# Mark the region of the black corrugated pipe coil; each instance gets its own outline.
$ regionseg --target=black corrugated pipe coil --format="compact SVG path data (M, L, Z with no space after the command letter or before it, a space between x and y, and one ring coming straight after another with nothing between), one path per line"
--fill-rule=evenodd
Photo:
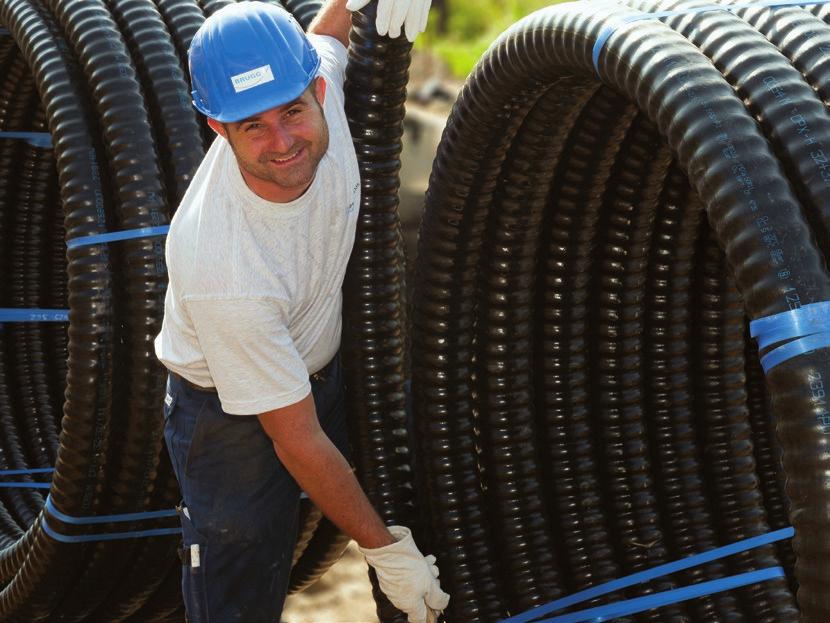
M205 17L227 4L229 0L0 0L0 273L2 277L0 307L22 310L68 310L68 322L6 322L0 331L0 470L48 470L55 467L50 488L0 487L0 621L181 622L180 569L175 535L108 541L94 535L149 530L175 530L175 519L142 517L125 522L78 526L73 519L172 509L179 494L163 445L160 413L166 372L155 359L152 342L160 328L166 279L163 236L147 234L113 243L76 245L72 241L112 232L166 226L213 136L191 107L185 57L190 41ZM388 270L399 244L395 212L400 134L410 46L380 41L365 15L356 15L348 70L368 108L352 120L364 172L364 210L378 214L361 220L350 279L364 289L351 298L352 325L377 336L376 341L357 339L350 356L350 403L366 399L367 414L354 427L357 462L372 497L390 522L408 511L405 501L413 489L402 403L403 367L400 267ZM340 555L348 541L307 502L290 585L296 591L314 582ZM306 28L322 4L320 0L287 0L284 4ZM388 431L371 418L388 404L397 405ZM41 473L4 474L4 478L33 482ZM93 539L89 542L64 542L46 533L44 521L57 536ZM50 508L43 510L48 488Z
M629 0L567 3L543 9L518 22L494 42L470 75L450 115L433 167L419 239L411 334L417 500L428 517L419 541L439 555L442 582L453 596L446 617L450 621L496 621L604 582L792 525L794 541L767 545L587 602L586 607L781 565L787 576L613 620L628 621L830 621L830 412L827 408L830 355L825 307L830 291L826 262L830 224L829 8L824 5L773 7L760 3ZM748 322L799 309L795 318L776 316L779 330L764 329L763 372Z
M745 322L827 299L824 265L825 108L826 9L733 8L624 23L635 12L685 8L693 5L632 3L631 8L585 3L546 10L516 25L493 46L469 80L447 127L427 198L413 313L413 381L418 447L410 448L405 409L406 362L400 236L395 212L400 129L409 45L373 40L370 17L357 17L349 73L352 129L361 161L364 211L347 282L346 344L358 471L385 520L412 524L421 509L427 517L419 539L439 557L452 598L449 620L494 620L616 577L793 523L798 564L787 545L767 546L654 583L649 592L783 563L789 576L636 616L644 620L795 621L795 586L803 621L826 619L826 526L824 349L814 349L770 368L764 380ZM0 141L0 227L4 306L70 309L70 325L8 324L2 342L3 437L0 452L5 470L56 466L51 493L54 506L72 517L140 511L170 507L178 495L160 441L158 414L164 379L151 356L166 276L158 237L64 249L64 239L166 223L210 137L189 107L182 53L202 19L226 1L4 2L0 3L2 83L0 130L49 131L53 150L13 141ZM78 545L58 542L43 533L42 494L25 489L3 489L0 616L9 621L65 620L160 621L181 619L174 537ZM336 556L344 540L308 507L292 585L302 587ZM591 48L607 26L615 26L592 73ZM789 485L784 495L772 413L778 426ZM64 535L91 532L51 516L48 523ZM401 616L382 604L383 621Z

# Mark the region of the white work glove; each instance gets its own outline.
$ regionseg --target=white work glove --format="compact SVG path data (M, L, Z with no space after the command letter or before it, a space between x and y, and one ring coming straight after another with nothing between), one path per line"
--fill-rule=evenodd
M408 40L413 43L417 35L426 29L431 0L378 0L376 23L376 29L379 35L387 35L391 38L397 38L401 33L401 29L403 25ZM350 12L358 11L367 5L372 0L348 0L346 7Z
M390 526L389 531L397 539L395 543L375 549L359 548L370 565L375 569L380 588L395 607L407 614L409 623L434 623L449 601L449 595L442 591L438 579L439 572L435 563L436 559L433 555L425 556L418 549L408 528L399 526Z

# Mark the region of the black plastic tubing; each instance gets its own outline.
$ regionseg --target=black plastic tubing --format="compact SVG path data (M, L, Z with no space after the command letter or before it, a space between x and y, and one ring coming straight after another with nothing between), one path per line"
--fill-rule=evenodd
M756 347L747 344L745 322L827 299L830 289L826 268L827 208L826 156L830 138L824 88L827 7L697 12L625 22L640 11L681 10L712 3L631 1L627 5L572 3L546 8L518 22L494 42L469 77L450 116L435 160L420 234L411 334L418 493L427 513L427 543L439 556L443 582L452 594L448 620L491 621L612 578L769 531L789 521L796 529L794 570L788 546L767 546L649 587L652 591L784 563L790 577L640 615L636 620L825 621L830 615L829 482L823 476L830 466L825 387L830 368L826 348L778 364L760 381ZM593 67L593 46L605 28L614 28Z
M191 39L205 18L230 0L94 0L82 3L60 0L0 0L0 130L50 133L52 148L0 139L0 303L1 307L69 309L69 324L9 323L0 329L0 469L55 468L49 496L59 512L80 517L170 509L179 500L178 488L163 446L161 412L166 373L154 357L152 342L160 327L166 278L163 237L154 237L68 249L65 242L86 236L168 223L213 135L190 105L186 55ZM413 492L403 401L402 309L389 324L389 310L400 306L401 257L393 253L400 235L395 221L397 166L409 47L378 45L372 17L355 21L359 53L352 55L350 78L361 96L384 104L379 123L374 108L357 121L363 147L365 206L377 206L374 218L363 219L355 256L372 259L374 266L355 259L350 279L364 280L363 289L350 311L363 318L360 330L381 331L380 342L364 341L353 356L350 402L367 399L367 412L355 408L353 432L363 482L389 522L407 523ZM0 621L181 622L180 569L175 536L107 542L63 543L45 534L42 521L66 536L175 526L175 519L86 527L63 523L44 510L44 490L0 488ZM314 582L341 554L348 540L307 503L290 586L297 591ZM306 27L322 4L319 0L294 0L284 3ZM373 76L388 56L386 79ZM390 426L379 420L391 404ZM372 275L385 275L386 283L374 282Z

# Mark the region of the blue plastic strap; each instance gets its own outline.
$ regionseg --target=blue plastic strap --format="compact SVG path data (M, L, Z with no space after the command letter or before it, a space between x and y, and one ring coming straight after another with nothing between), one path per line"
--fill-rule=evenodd
M805 305L799 308L754 320L750 324L750 335L758 340L758 346L762 349L778 342L823 332L830 329L830 301L824 301Z
M718 548L633 574L581 591L503 620L499 623L526 623L545 615L609 593L617 591L667 575L771 543L791 538L794 534L794 528L788 527Z
M51 473L55 471L55 468L35 468L31 469L20 469L0 470L0 476L14 475L33 474L40 474Z
M5 482L0 481L0 487L7 488L24 488L47 489L51 487L51 483L39 482L17 482L13 481ZM54 468L34 468L32 469L18 469L0 470L0 477L4 476L34 474L45 474L55 472Z
M750 335L757 339L760 350L780 342L791 340L768 353L761 358L761 364L766 374L776 366L790 359L830 345L830 302L824 301L805 305L799 308L752 321L750 325Z
M581 623L611 620L676 603L777 578L786 577L783 568L778 566L741 574L636 598L541 620L536 623Z
M0 134L0 139L16 139L23 140L35 147L48 148L52 148L51 134L47 132L30 132L8 131L2 131Z
M761 364L766 374L776 366L788 360L813 351L822 348L830 347L830 332L822 332L800 338L775 349L761 358Z
M55 309L41 309L35 308L29 309L7 308L0 308L0 322L67 322L69 319L69 310Z
M61 512L55 508L50 496L47 496L45 507L49 514L65 523L76 525L86 525L138 521L177 516L177 511L173 509L161 511L156 511L87 517L74 517ZM45 532L58 541L66 543L105 541L179 534L181 533L181 528L160 528L135 531L78 535L65 535L57 532L49 526L46 517L43 517L41 524Z
M82 237L67 241L67 248L71 249L79 247L145 237L166 235L169 230L169 225L147 227ZM5 322L67 322L69 318L69 310L45 309L30 309L0 308L0 323Z
M41 522L41 526L45 532L55 540L66 543L96 542L101 541L107 541L136 538L142 538L158 536L181 534L181 528L164 528L143 530L118 533L105 533L69 536L61 534L55 531L48 524L44 517Z
M160 511L156 511L109 515L86 517L74 517L63 513L57 510L52 502L51 497L47 497L45 507L48 512L55 517L65 523L77 525L86 525L108 523L126 522L168 517L177 516L177 511L173 509Z
M95 235L81 237L67 241L67 248L70 249L86 246L130 239L166 235L169 229L169 224L163 226L147 227Z
M730 5L705 5L686 9L672 10L644 13L635 13L617 19L615 23L606 25L601 31L593 47L592 56L593 63L596 73L599 74L599 58L602 50L610 37L621 27L631 22L660 19L673 16L695 14L716 11L734 12L738 10L753 8L781 8L793 6L821 5L830 3L830 0L814 0L809 2L801 0L763 0L758 2ZM624 5L618 5L622 8L629 8Z

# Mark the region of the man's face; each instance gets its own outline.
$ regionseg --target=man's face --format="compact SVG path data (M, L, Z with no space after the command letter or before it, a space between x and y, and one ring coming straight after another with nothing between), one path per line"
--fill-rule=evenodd
M313 180L318 165L328 147L329 135L322 108L326 85L322 78L317 78L297 100L238 122L220 124L210 118L209 123L212 128L227 139L235 155L246 183L259 197L276 202L288 202L302 195Z

